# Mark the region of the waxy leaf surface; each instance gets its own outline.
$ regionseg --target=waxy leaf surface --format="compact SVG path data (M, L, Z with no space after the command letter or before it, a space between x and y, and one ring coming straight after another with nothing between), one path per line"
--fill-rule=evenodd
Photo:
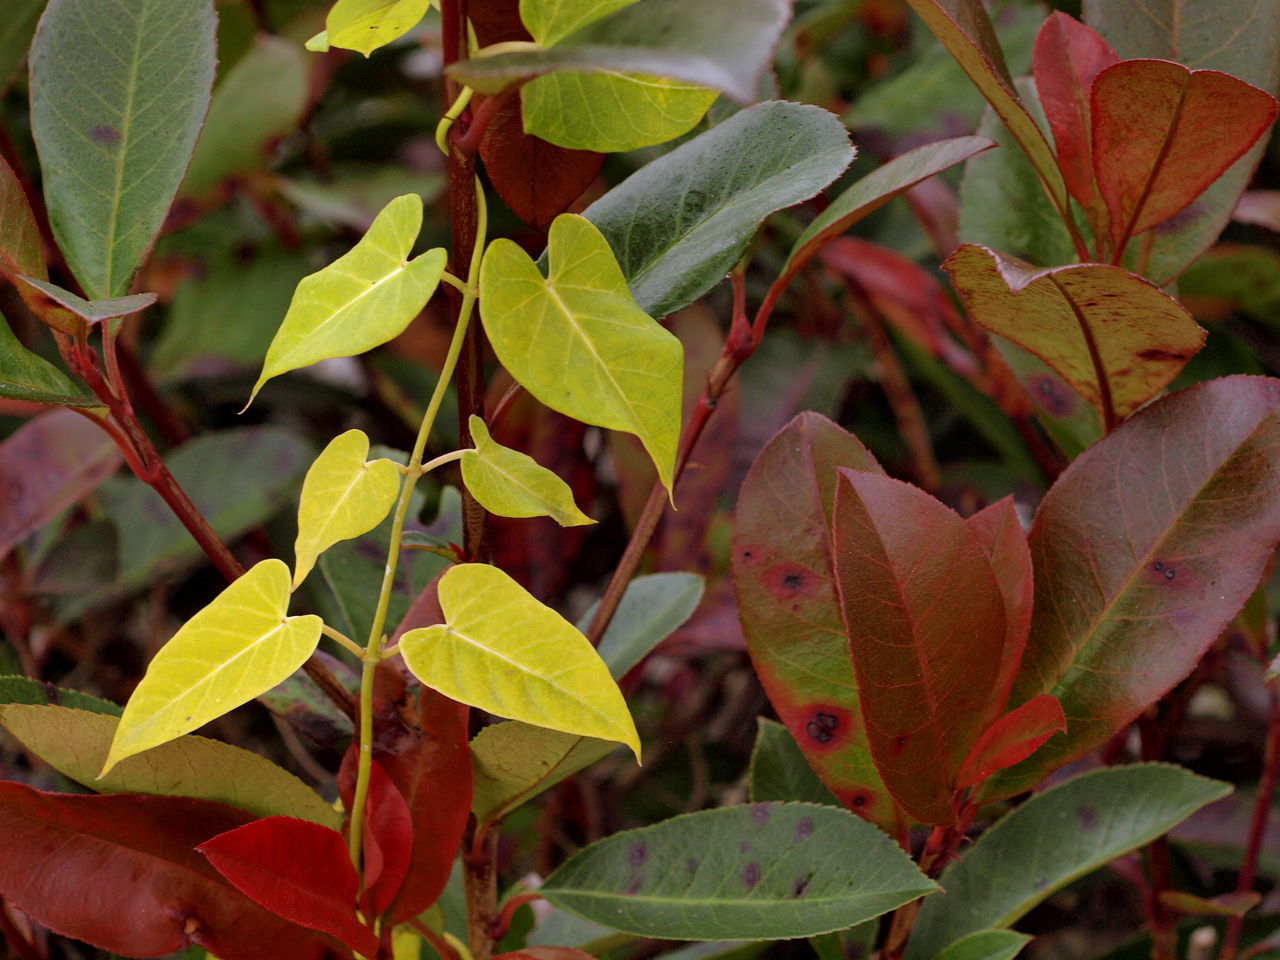
M292 774L252 752L203 737L185 736L118 763L105 777L98 778L118 724L118 718L67 706L10 704L0 707L0 724L32 752L67 777L100 793L134 793L192 797L234 806L260 816L283 815L307 820L336 829L342 820L332 806Z
M418 24L427 12L429 0L338 0L331 9L326 19L326 32L329 45L358 51L367 57L373 51L401 37Z
M540 465L527 455L502 445L493 440L483 420L473 414L470 419L470 430L475 448L463 453L460 465L465 487L486 510L499 516L527 518L538 516L549 516L562 526L577 526L596 522L576 508L571 488L554 473Z
M717 284L741 257L760 223L774 212L808 199L838 177L854 156L845 128L834 115L812 106L770 100L740 112L647 165L583 211L609 241L637 303L652 316L664 317L693 301Z
M307 821L277 816L258 820L209 839L196 848L234 887L268 910L294 923L330 934L368 958L377 955L377 937L356 919L356 899L359 881L340 833Z
M1045 692L1059 699L1069 723L1067 735L1052 738L1026 761L989 781L983 796L1007 796L1032 787L1050 771L1102 743L1189 673L1252 593L1280 536L1280 381L1258 377L1228 377L1183 390L1149 406L1078 457L1043 499L1028 538L1037 576L1031 635L1009 704L1017 705Z
M585 423L632 433L645 445L663 483L670 489L680 428L683 349L678 340L637 306L607 240L589 221L579 216L563 215L553 223L548 241L549 276L544 277L530 257L511 240L497 239L487 249L480 272L481 308L484 326L498 358L517 381L548 406Z
M1032 163L1058 209L1068 209L1067 189L1051 148L1043 133L1023 104L1011 79L994 29L981 0L908 0L910 5L961 66L1008 128Z
M1111 239L1114 246L1162 222L1190 204L1255 144L1276 118L1277 104L1272 95L1225 73L1212 70L1191 70L1177 63L1158 60L1133 60L1114 64L1098 74L1091 89L1093 159L1098 185L1111 216Z
M447 622L441 625L408 631L400 640L400 649L410 670L425 684L451 698L498 715L552 729L624 743L639 757L639 738L619 688L591 644L569 622L531 596L504 572L485 564L463 564L450 568L439 580L439 601Z
M357 537L377 527L388 514L400 491L401 474L399 465L387 459L368 461L369 439L361 430L349 430L333 439L308 470L302 486L298 515L298 533L295 543L295 568L291 584L296 588L308 575L320 554L337 542Z
M212 0L136 0L123 12L117 0L51 0L37 30L31 53L31 122L44 179L44 192L53 233L71 271L92 300L116 297L126 292L133 274L151 247L183 177L208 106L215 72L216 19Z
M841 468L836 486L833 562L870 750L887 788L905 811L923 823L942 825L953 821L952 797L956 775L973 745L1001 708L990 700L998 677L1006 630L1004 599L982 544L959 516L919 488L883 476Z
M733 550L733 579L744 636L755 669L774 708L822 781L844 805L890 832L897 829L898 813L873 763L869 751L829 553L838 466L873 471L880 468L858 439L817 413L801 413L766 444L751 467L739 494Z
M892 840L870 824L838 808L806 804L759 803L717 809L676 817L646 828L617 833L576 853L548 878L538 892L556 906L623 932L668 939L787 939L846 929L936 889Z
M126 956L164 956L194 943L219 956L247 960L328 960L337 945L264 910L228 884L193 848L214 836L244 825L252 815L220 804L175 797L65 795L38 791L14 782L0 781L0 895L38 922L56 932ZM50 850L57 850L57 869L50 868Z
M759 716L757 737L751 755L748 777L750 798L752 802L776 801L799 801L837 806L839 802L816 775L793 738L783 724Z
M332 264L300 281L290 307L268 350L261 373L249 402L268 379L324 359L357 355L389 341L401 333L425 305L436 288L445 267L446 252L438 247L409 261L408 257L421 227L423 213L421 197L409 193L386 204L357 246Z
M925 900L906 951L906 960L928 960L954 941L972 932L1009 926L1037 904L1072 881L1167 832L1197 809L1230 793L1230 785L1198 776L1173 765L1143 764L1089 772L1035 796L997 822L956 862L945 868L938 881L945 891Z
M1066 732L1066 720L1060 705L1052 696L1041 694L1027 701L997 720L983 732L966 759L957 777L956 789L965 789L985 779L995 772L1013 765L1026 758L1054 734Z
M101 402L86 392L57 367L42 357L26 349L13 333L4 317L0 314L0 396L24 401L54 405L90 408L101 406Z
M962 244L944 264L957 291L976 322L1033 353L1060 374L1079 394L1100 410L1112 409L1117 420L1127 416L1163 389L1203 345L1205 333L1181 304L1147 281L1120 268L1101 264L1085 264L1043 269L975 244Z
M316 615L287 617L290 588L289 570L283 562L273 559L259 562L180 628L153 659L126 706L102 772L107 773L120 760L190 732L246 702L279 683L300 667L317 647L322 623Z

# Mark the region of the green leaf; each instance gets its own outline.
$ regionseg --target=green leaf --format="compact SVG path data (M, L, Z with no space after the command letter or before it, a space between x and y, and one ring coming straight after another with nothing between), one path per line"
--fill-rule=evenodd
M142 0L129 4L126 16L118 0L51 0L37 32L31 53L31 127L40 156L46 201L55 238L78 282L93 300L121 296L153 243L184 174L209 103L215 71L216 20L212 0Z
M485 564L465 564L452 567L439 580L439 599L447 623L407 632L399 642L407 666L423 683L453 699L505 717L556 730L625 743L639 758L640 746L635 727L619 689L591 644L567 620L532 597L504 572Z
M817 955L817 960L848 960L852 958L869 957L874 951L878 938L880 922L877 918L843 931L839 931L810 937L809 942Z
M180 191L183 196L202 198L227 177L263 168L270 160L272 143L293 130L308 101L308 65L303 51L292 41L261 33L246 54L233 65L215 88L206 119Z
M262 816L283 815L309 820L339 830L342 818L331 805L288 771L255 754L219 741L188 735L119 762L105 777L97 779L119 722L115 717L62 706L9 705L0 707L0 724L37 756L65 776L100 793L138 793L193 797L224 803Z
M473 773L473 794L472 809L480 826L500 819L522 804L614 751L618 747L615 742L561 732L512 720L486 726L471 742Z
M95 713L118 717L123 710L119 705L92 695L73 690L57 687L51 684L18 676L0 676L0 704L58 705Z
M758 732L751 756L748 774L749 794L752 802L773 801L798 801L836 806L840 806L839 802L813 771L796 743L784 725L761 716L758 720Z
M621 679L664 639L685 623L697 607L704 593L703 577L687 573L659 573L635 577L628 585L597 647L599 653L615 679ZM599 606L598 600L580 618L578 628L585 633Z
M46 275L39 229L21 183L5 159L0 156L0 275L29 275L43 279ZM5 28L0 24L0 32Z
M18 288L27 287L21 294L29 306L34 299L38 305L41 298L46 299L52 306L70 311L90 325L113 319L121 318L138 312L154 304L158 298L155 293L145 293L116 298L88 301L50 282L26 276L16 277Z
M925 901L907 947L906 960L926 960L968 933L1012 925L1030 909L1067 884L1118 857L1159 837L1199 808L1230 793L1231 785L1204 778L1172 765L1144 764L1089 772L1035 796L997 822L977 840L960 861L949 866L938 879L943 892Z
M358 51L367 57L375 50L392 42L407 33L421 21L428 8L429 0L339 0L330 11L326 20L327 41L329 45Z
M577 215L562 215L553 222L548 241L549 275L545 279L533 261L515 242L499 238L488 247L480 272L480 302L484 327L499 359L515 379L544 404L588 424L630 432L640 439L656 466L661 480L670 491L681 421L682 347L677 339L648 316L635 303L607 241L589 221Z
M938 889L892 841L872 825L841 809L806 804L752 804L679 816L649 827L617 833L576 853L548 878L538 892L552 904L626 933L669 939L788 939L846 929Z
M818 107L773 101L748 108L645 166L583 211L608 239L637 302L649 314L663 318L691 302L720 282L742 255L760 223L772 213L810 198L842 174L854 156L846 130L834 115Z
M322 622L316 615L287 617L291 576L284 562L271 558L258 563L182 626L155 656L125 708L100 776L104 776L123 759L177 738L234 709L284 680L306 661L318 644Z
M572 491L563 480L528 456L498 443L492 439L484 422L479 416L471 415L469 425L475 448L463 452L460 464L464 486L486 510L499 516L520 518L549 516L562 526L575 526L594 523L593 519L581 512L575 504Z
M544 46L549 46L591 22L632 4L637 0L520 0L519 7L520 18L536 42Z
M810 257L828 240L844 232L851 226L906 190L926 179L996 145L995 141L985 137L974 136L956 138L924 145L902 154L878 168L843 191L805 230L793 245L784 270L793 270Z
M0 94L2 94L26 58L39 17L45 6L47 0L7 0L4 19L0 19ZM0 237L5 232L0 228Z
M952 943L939 953L934 960L1012 960L1033 937L1008 930L987 930L972 933Z
M88 408L102 407L100 401L90 395L55 366L24 347L13 333L4 317L0 314L0 396L37 403Z
M407 260L422 225L422 199L414 193L395 198L383 209L359 243L349 252L324 269L301 280L288 311L269 348L262 371L250 397L250 402L268 379L324 359L357 355L397 337L423 308L438 284L445 265L446 252L438 247L412 260Z
M295 589L308 575L320 554L339 541L355 538L375 528L387 515L399 495L402 477L399 465L390 460L382 459L367 462L369 439L361 430L349 430L333 439L308 470L302 486L298 516L298 533L295 543L295 567L292 582Z

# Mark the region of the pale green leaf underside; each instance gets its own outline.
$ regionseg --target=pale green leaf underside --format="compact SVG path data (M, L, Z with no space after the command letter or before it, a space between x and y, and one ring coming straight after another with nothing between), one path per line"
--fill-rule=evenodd
M399 465L387 459L366 462L369 448L369 439L361 430L349 430L333 439L308 470L302 486L298 516L298 533L295 543L295 567L292 584L295 589L308 575L320 554L336 543L359 536L377 527L389 512L399 493L401 476Z
M317 616L286 617L290 588L290 573L283 561L271 559L259 562L186 623L156 654L125 708L102 772L103 776L125 758L188 733L279 684L305 662L318 644L322 622Z
M301 280L285 318L271 344L249 402L268 379L325 359L357 355L380 345L399 335L422 309L437 287L445 265L446 253L442 248L433 249L411 261L407 260L422 225L422 199L416 193L394 198L377 216L366 234L352 250L324 269Z
M342 818L331 805L293 775L257 754L215 740L189 735L120 762L104 777L97 779L119 722L116 717L61 706L9 705L0 708L0 723L32 752L62 774L100 793L123 792L192 797L228 804L261 816L284 815L308 820L339 830Z
M158 298L156 293L144 293L115 298L88 301L48 281L26 276L17 276L16 281L73 313L88 323L93 324L134 314L154 304Z
M326 18L326 29L329 45L358 51L366 56L378 48L392 42L405 34L420 22L428 8L429 0L338 0Z
M521 19L535 41L544 46L549 46L587 24L619 9L633 4L637 0L520 0L519 9Z
M439 581L439 599L447 623L405 633L399 647L410 670L426 685L458 701L473 705L496 715L564 732L624 743L640 756L638 735L621 693L590 642L559 614L537 601L505 573L485 564L463 564L450 568Z
M496 354L512 376L544 404L586 423L632 433L639 438L656 465L660 479L670 490L680 426L683 352L679 341L636 306L608 243L591 223L578 215L561 215L551 226L548 248L550 277L544 278L531 258L511 240L499 239L489 246L480 273L482 320Z
M703 596L704 582L702 577L692 573L666 572L635 577L628 585L597 647L598 652L615 678L619 679L634 667L662 641L686 622L696 609ZM579 618L578 629L586 633L599 605L597 601Z
M500 516L521 518L549 516L562 526L577 526L596 522L577 508L570 488L563 480L528 456L498 443L492 439L483 420L473 415L470 419L470 431L476 448L464 452L460 463L464 485L486 510Z

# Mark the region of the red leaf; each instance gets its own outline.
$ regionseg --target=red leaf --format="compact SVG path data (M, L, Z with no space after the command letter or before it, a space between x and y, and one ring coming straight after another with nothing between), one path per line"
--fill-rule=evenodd
M871 752L884 783L904 810L924 824L945 825L953 821L952 797L956 775L974 743L998 712L1000 705L991 703L1006 635L1005 602L982 544L959 516L917 487L880 475L840 469L836 490L833 557L845 626Z
M194 847L253 819L251 814L215 803L185 798L121 794L97 796L44 793L14 782L0 782L0 895L49 930L119 954L144 957L160 956L197 944L225 960L318 960L349 955L332 941L267 912L224 881Z
M235 887L266 909L295 923L333 935L367 958L377 955L377 937L356 918L356 900L359 881L342 836L335 831L314 823L280 815L258 820L219 835L195 848Z
M1191 70L1179 64L1160 60L1128 60L1114 64L1096 75L1091 92L1093 160L1098 185L1111 217L1111 241L1114 249L1134 235L1157 225L1188 206L1256 142L1276 119L1277 103L1271 95L1239 79L1215 70Z
M532 227L543 230L572 204L594 180L603 164L604 154L561 147L524 132L520 97L512 96L500 105L486 128L479 150L487 174L496 191L519 218Z
M1012 497L1007 497L967 519L966 523L986 551L1004 600L1006 631L997 681L990 698L996 710L1003 709L1022 659L1030 626L1033 596L1033 572L1030 551Z
M999 770L1012 766L1029 756L1055 733L1065 733L1067 726L1066 719L1058 700L1050 695L1039 695L1011 711L993 723L980 737L962 766L956 781L956 790L962 790L980 782Z
M497 43L516 40L532 41L532 36L524 26L519 14L519 0L486 0L471 6L467 12L467 16L476 33L479 45L483 47Z
M387 909L403 882L409 868L413 846L413 828L411 814L404 799L381 764L373 760L369 788L364 814L363 849L365 889L361 896L361 903L366 915L377 916ZM355 785L358 748L354 742L344 757L338 776L339 791L346 809L352 809Z
M858 690L849 656L829 552L830 529L838 466L878 471L877 463L856 438L817 413L805 412L796 417L762 448L744 481L737 504L733 555L733 578L743 630L753 665L781 721L785 724L819 777L849 809L895 834L901 818L871 758L858 701Z
M518 950L502 954L493 960L519 960L519 958L530 958L530 960L596 960L593 956L576 948L529 945Z
M1105 209L1096 184L1092 159L1090 89L1096 74L1120 59L1115 51L1095 31L1064 13L1054 12L1042 24L1035 39L1033 69L1036 87L1056 143L1058 163L1072 196L1083 206L1096 230L1105 223Z

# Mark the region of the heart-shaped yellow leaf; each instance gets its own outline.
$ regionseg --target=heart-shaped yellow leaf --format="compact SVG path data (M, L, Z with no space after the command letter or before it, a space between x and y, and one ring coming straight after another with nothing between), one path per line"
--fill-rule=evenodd
M417 25L427 11L429 0L338 0L327 16L326 29L329 45L355 50L367 56L375 50L401 37Z
M499 569L483 564L463 564L450 568L439 581L439 600L447 623L409 631L398 643L408 668L425 684L453 699L500 716L567 733L624 743L640 758L640 746L636 728L618 686L590 642L568 621L541 603Z
M683 351L679 341L637 306L608 242L594 225L579 215L562 215L551 225L548 244L549 277L544 278L533 260L514 242L499 238L487 248L480 274L480 303L484 327L499 359L516 380L543 403L582 422L635 434L646 448L668 490L671 486L680 427Z
M421 228L423 213L421 196L409 194L392 199L375 218L368 231L352 250L325 268L304 278L298 285L288 311L267 352L262 371L250 397L250 404L267 379L326 359L358 355L398 336L422 309L438 285L447 258L444 249L435 248L412 260L407 260Z
M186 623L156 654L125 708L100 775L105 775L118 761L188 733L281 683L306 661L318 644L323 621L315 615L287 617L291 581L288 566L276 558L259 562Z
M298 533L295 545L295 568L292 583L294 589L301 584L313 567L319 555L336 543L359 536L375 528L387 515L399 494L401 474L398 464L386 459L366 462L370 441L362 431L352 429L333 439L308 470L302 488L298 516Z
M540 465L529 456L502 445L492 439L483 420L473 414L469 422L475 448L464 452L460 462L464 485L485 509L499 516L523 518L541 516L549 516L562 526L584 525L596 522L577 508L570 487L554 473Z

